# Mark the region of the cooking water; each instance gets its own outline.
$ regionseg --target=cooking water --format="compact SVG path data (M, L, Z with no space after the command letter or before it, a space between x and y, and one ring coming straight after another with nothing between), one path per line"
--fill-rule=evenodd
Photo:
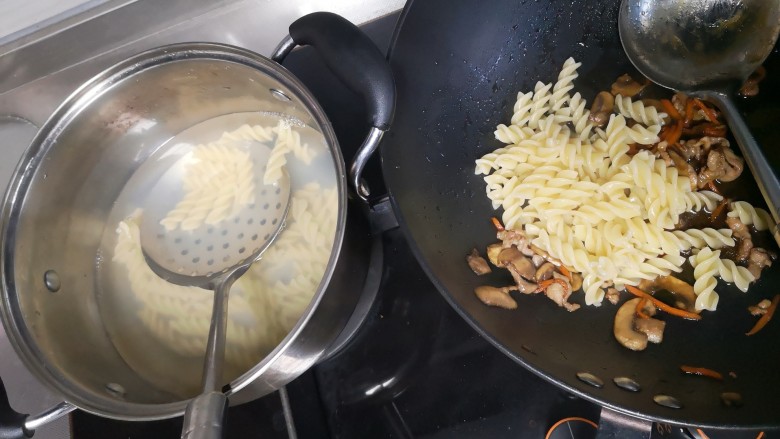
M300 135L300 145L308 145L309 154L313 157L308 164L292 153L286 155L286 170L289 174L292 194L314 182L324 189L336 188L335 165L324 136L316 129L286 115L263 112L248 112L225 115L204 121L176 135L163 144L137 168L120 193L109 216L97 260L97 290L99 309L105 328L115 347L131 369L153 385L177 398L188 398L198 393L202 371L202 356L205 349L211 315L213 291L198 288L173 285L155 276L144 263L137 234L138 220L125 220L142 214L146 196L169 167L198 146L219 140L226 133L237 133L250 127L258 127L266 133L274 133L272 138L262 141L243 138L231 140L231 144L251 148L273 148L281 131L270 128L285 127ZM226 348L225 380L229 381L241 375L276 347L285 334L264 328L269 316L276 312L266 299L242 296L248 288L241 279L230 294ZM119 237L117 228L124 220L126 229L136 223L134 240L129 239L122 251L124 264L114 261ZM278 281L289 281L281 271L277 279L265 278L261 281L270 285ZM331 247L335 234L326 237ZM257 264L267 262L261 259Z

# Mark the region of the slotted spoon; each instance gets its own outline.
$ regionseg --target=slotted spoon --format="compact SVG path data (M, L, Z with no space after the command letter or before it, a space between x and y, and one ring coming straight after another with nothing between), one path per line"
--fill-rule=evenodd
M147 263L161 277L175 284L213 289L215 293L202 379L202 394L192 399L185 412L182 438L220 438L228 399L221 390L229 290L233 283L246 272L251 264L258 260L281 232L288 212L291 193L289 177L285 170L273 184L264 184L264 177L272 149L260 142L244 141L237 147L249 154L252 166L252 194L245 198L252 200L235 207L219 221L205 221L188 227L166 228L163 221L184 197L182 182L193 169L193 151L189 139L195 140L203 134L197 125L176 136L172 152L164 162L167 168L149 192L140 227L141 243ZM230 183L215 181L216 186ZM198 176L207 180L210 176Z

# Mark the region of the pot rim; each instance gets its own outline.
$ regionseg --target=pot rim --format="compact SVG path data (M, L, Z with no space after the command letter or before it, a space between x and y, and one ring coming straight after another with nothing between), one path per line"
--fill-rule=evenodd
M115 85L149 69L168 63L201 59L222 61L247 66L272 77L287 87L311 114L326 139L335 163L338 204L336 232L329 260L319 285L309 304L296 324L281 342L257 364L229 384L228 395L236 393L260 377L277 361L292 361L284 357L316 310L329 284L339 257L345 233L347 202L347 177L345 164L332 125L317 101L305 85L284 67L264 56L243 48L226 44L225 43L179 43L153 48L126 59L102 71L84 83L62 102L41 127L17 165L3 199L0 235L2 246L0 253L0 274L2 291L0 291L0 318L12 346L28 370L41 382L66 401L89 413L120 420L156 420L182 415L189 399L163 404L129 403L103 395L97 396L72 382L57 368L50 364L27 327L18 299L14 279L14 248L16 244L15 233L26 194L41 162L57 139L58 134L76 118L82 110L90 105ZM321 358L327 345L316 356Z

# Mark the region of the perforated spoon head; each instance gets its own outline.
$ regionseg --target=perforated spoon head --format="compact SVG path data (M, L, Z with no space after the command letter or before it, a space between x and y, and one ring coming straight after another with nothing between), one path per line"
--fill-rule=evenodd
M197 176L205 182L196 182L202 190L212 187L222 192L209 201L198 197L198 203L188 206L183 180L192 181L193 154L184 154L171 165L153 187L144 207L140 231L142 248L149 266L162 278L179 285L207 287L217 279L257 260L282 231L289 208L291 193L289 177L285 171L273 183L265 184L263 180L271 151L266 145L256 142L244 142L251 166L251 173L236 184L242 188L230 187L225 190L225 181L214 180L213 176ZM218 207L221 199L230 199L226 207ZM236 203L239 198L244 201Z

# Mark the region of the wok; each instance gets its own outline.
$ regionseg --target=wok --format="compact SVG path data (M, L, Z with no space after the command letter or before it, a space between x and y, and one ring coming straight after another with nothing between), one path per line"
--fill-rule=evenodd
M699 323L666 316L665 342L641 352L628 351L616 342L611 329L617 308L606 301L601 307L585 306L582 292L572 298L584 308L569 314L542 296L516 295L519 308L511 311L484 306L472 292L477 285L505 285L511 281L507 273L495 273L487 277L476 277L465 264L465 256L473 246L482 249L497 239L489 217L495 214L486 195L482 177L474 174L474 160L503 145L492 135L497 124L509 122L517 92L532 90L536 81L553 82L566 58L572 56L583 63L574 87L590 102L599 90L607 89L619 74L635 72L623 52L617 32L618 0L596 2L585 0L547 1L411 0L404 9L389 54L398 90L396 123L382 144L382 169L399 222L424 269L450 304L478 331L511 358L542 377L615 413L665 423L720 428L769 428L780 424L778 415L780 323L774 321L752 338L744 335L756 321L745 308L777 293L778 266L767 269L747 294L721 281L717 288L721 298L717 312L706 312ZM768 74L759 97L743 102L749 122L772 162L777 164L773 123L780 113L774 77L780 67L775 52L766 63ZM758 206L763 205L758 189L748 172L723 190ZM706 367L737 375L720 381L683 375L678 368L683 364ZM725 407L719 394L729 391L741 393L744 407ZM629 377L642 387L635 393L614 385L614 377ZM662 406L653 401L656 395L673 395L682 405L681 409ZM598 388L577 378L580 372L592 373L604 383Z

